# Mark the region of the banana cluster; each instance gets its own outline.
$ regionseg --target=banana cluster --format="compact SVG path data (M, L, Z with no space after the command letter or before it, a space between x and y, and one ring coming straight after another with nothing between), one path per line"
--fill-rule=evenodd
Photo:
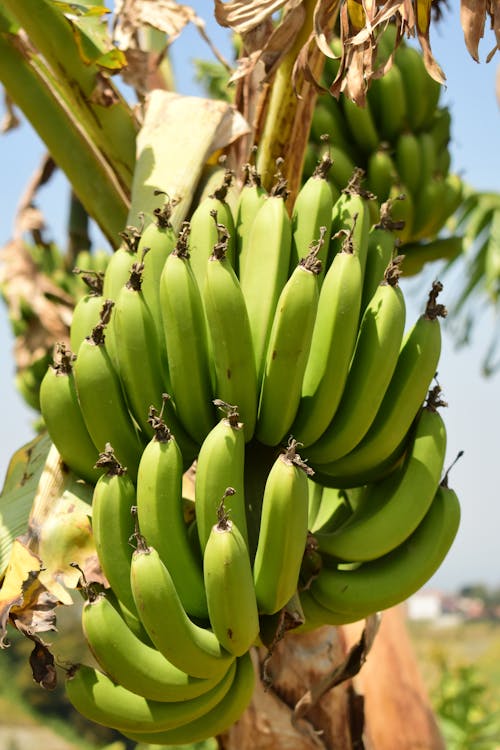
M298 607L304 628L351 621L406 598L437 569L453 540L458 519L456 495L440 485L446 439L436 394L428 395L438 364L441 344L440 319L447 311L437 300L442 285L434 282L424 312L405 333L406 311L399 280L401 258L389 201L373 225L373 201L361 188L357 171L336 201L327 177L332 162L326 153L302 188L289 216L286 185L280 174L268 195L251 166L233 209L225 199L232 179L228 171L219 190L200 202L177 236L169 225L169 202L143 232L129 226L106 270L102 293L76 310L71 332L72 351L61 344L41 386L40 401L47 429L63 460L81 477L94 485L92 521L97 556L109 586L103 592L90 587L83 611L83 631L99 668L82 665L71 671L66 684L69 699L82 714L137 741L170 744L195 741L219 733L237 719L250 700L253 687L252 646L269 642L267 634L285 609ZM196 459L193 503L183 499L183 475Z
M364 187L375 194L380 204L399 195L403 197L394 208L394 217L405 222L397 232L405 253L404 273L408 275L418 272L425 262L456 256L461 250L461 237L436 238L448 219L457 209L462 199L463 185L458 175L450 172L450 153L449 149L451 117L448 108L438 105L441 87L427 72L420 52L402 41L396 50L392 67L381 77L372 80L365 107L359 107L343 94L337 99L329 95L320 98L314 114L305 168L306 175L311 174L319 152L323 149L324 135L329 136L333 165L330 176L334 190L342 191L357 166L365 171ZM394 46L395 28L390 24L381 37L378 64L383 71ZM335 78L340 61L328 59L324 75L325 85ZM337 39L333 44L334 51L339 52Z

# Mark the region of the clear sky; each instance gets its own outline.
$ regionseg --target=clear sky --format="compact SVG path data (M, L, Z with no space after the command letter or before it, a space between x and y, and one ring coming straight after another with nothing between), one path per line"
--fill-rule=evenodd
M449 407L443 412L448 432L448 464L461 449L465 455L453 470L450 483L458 492L462 503L462 525L452 551L431 584L452 590L463 584L480 581L500 588L500 554L498 540L500 521L499 459L498 455L500 415L500 374L486 380L481 376L480 363L489 340L492 325L486 320L470 346L456 352L445 325L444 344L439 371L439 378ZM447 87L441 99L450 107L453 116L452 167L477 189L500 191L500 109L495 97L495 73L500 61L499 54L488 65L484 62L494 39L489 31L480 48L481 64L474 63L465 49L457 11L452 11L439 28L433 27L431 39L435 55L447 75ZM0 138L0 245L9 238L17 201L44 151L43 146L25 122L21 128ZM32 437L32 422L35 415L25 407L13 386L12 340L9 331L5 308L0 305L0 344L3 352L0 362L0 401L2 418L0 424L0 483L12 452ZM171 47L179 90L183 93L199 93L192 77L191 57L210 58L209 50L200 42L197 32L191 28ZM46 213L50 234L57 240L63 239L66 216L65 180L60 174L40 194L40 205ZM406 285L409 324L418 315L424 305L429 285L427 276L425 281L418 279ZM224 53L230 55L227 35L219 30L210 18L206 27ZM199 0L190 4L206 17L210 2ZM451 300L453 290L445 288L441 301Z

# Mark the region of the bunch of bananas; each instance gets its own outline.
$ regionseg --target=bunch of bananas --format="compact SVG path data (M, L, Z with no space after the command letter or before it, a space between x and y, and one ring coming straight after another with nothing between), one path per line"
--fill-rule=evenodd
M372 81L364 108L359 107L341 93L338 100L329 95L321 97L315 110L305 167L306 176L312 172L325 134L329 136L332 160L331 180L334 190L339 191L345 187L356 166L365 171L365 188L376 194L379 204L400 194L404 197L394 209L395 217L404 220L404 226L397 232L405 253L404 274L409 275L418 272L425 262L458 256L462 248L460 236L436 237L462 201L462 182L458 175L450 172L450 153L449 149L451 116L448 109L438 105L441 87L427 72L420 52L402 41L396 51L393 65L383 76ZM383 70L394 45L395 27L390 24L381 36L377 65ZM323 82L327 86L335 77L340 61L327 59ZM340 53L338 38L332 45L334 51Z
M424 312L405 334L405 301L398 283L401 259L388 201L378 223L372 226L372 199L362 192L357 173L336 201L327 176L332 163L326 153L301 189L290 216L286 208L287 188L280 174L268 195L250 165L233 210L225 199L233 177L228 171L220 188L200 202L177 236L169 224L169 202L143 232L129 226L106 270L102 296L76 309L70 337L75 354L61 344L40 388L42 414L51 437L65 462L82 478L94 484L92 520L97 555L110 587L101 592L91 587L83 611L83 631L100 668L81 665L72 670L66 683L69 699L81 713L138 741L168 744L190 742L219 733L236 720L251 699L254 679L250 648L268 641L269 626L289 607L303 611L304 628L354 620L407 598L437 569L454 539L459 513L455 494L440 484L446 438L436 392L427 395L437 368L441 343L439 318L447 313L437 299L442 286L435 281ZM193 503L183 499L183 475L196 458Z

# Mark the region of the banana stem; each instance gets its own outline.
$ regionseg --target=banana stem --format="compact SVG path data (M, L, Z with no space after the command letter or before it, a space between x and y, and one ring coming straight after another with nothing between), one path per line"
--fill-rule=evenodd
M295 90L292 82L292 73L299 51L307 42L312 32L316 0L304 0L303 6L306 12L306 16L300 32L277 70L272 84L268 107L260 140L257 167L267 190L271 189L276 169L276 160L280 158L284 160L281 170L287 182L290 193L288 201L289 211L293 205L300 186L303 163L317 92L314 86L301 74L296 82ZM310 54L309 64L314 77L319 78L323 68L324 56L316 46ZM338 11L337 5L337 12L333 12L330 22L333 27Z

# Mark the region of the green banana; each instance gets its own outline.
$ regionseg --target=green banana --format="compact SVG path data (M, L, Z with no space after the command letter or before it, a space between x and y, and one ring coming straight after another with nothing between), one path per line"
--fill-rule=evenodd
M166 659L183 671L196 677L209 678L225 674L234 657L223 648L212 631L196 624L190 620L182 604L169 572L154 548L146 546L143 540L139 535L137 550L133 552L130 570L130 579L136 607L143 624L154 645Z
M98 479L101 473L94 468L99 452L94 444L86 426L79 403L74 379L73 368L75 357L63 344L57 344L54 363L47 371L40 384L40 407L43 419L50 437L62 457L62 461L80 477L93 485Z
M414 212L414 198L408 188L402 183L393 185L388 199L391 203L391 215L392 219L399 227L394 230L397 238L401 245L411 240Z
M82 617L82 625L85 638L93 655L101 669L116 683L130 691L151 700L172 702L185 701L206 693L220 681L220 677L203 679L190 676L173 665L154 648L142 642L129 628L117 610L103 594L91 594L83 606Z
M202 296L205 311L210 349L214 367L214 389L216 398L228 403L237 405L240 416L244 426L245 440L249 441L254 433L257 414L257 375L252 342L252 331L244 297L239 281L227 256L227 233L220 230L220 238L208 260Z
M307 479L308 489L308 530L311 530L314 524L320 508L321 507L321 503L323 488L322 484L315 482L312 478L308 477Z
M243 185L238 197L235 213L236 268L240 278L244 268L248 253L248 240L255 215L266 199L267 192L261 184L260 176L252 165L246 163L245 168L245 176Z
M235 523L244 539L248 542L245 500L244 476L245 444L243 425L239 420L237 408L218 401L215 403L227 413L210 431L201 445L197 461L195 479L195 502L197 527L201 549L204 550L213 526L217 521L217 509L226 487L232 487L236 492L227 500L227 507L231 520Z
M424 517L435 495L440 479L446 451L446 430L441 417L434 408L426 407L419 414L412 432L410 446L403 466L384 480L374 485L368 497L341 527L333 532L315 534L319 551L345 561L360 562L379 558L396 548L412 534Z
M214 737L223 733L239 719L251 701L255 683L255 674L250 654L246 654L237 660L236 674L231 688L220 702L212 709L201 717L174 729L162 732L140 733L134 733L124 732L125 736L137 742L142 742L157 744L174 745L200 742L210 737Z
M442 207L444 206L446 194L446 184L442 177L434 176L427 181L420 189L415 199L415 210L412 229L412 241L422 240L421 239L434 237L442 226L444 220Z
M370 427L376 415L396 366L404 330L405 320L405 305L404 298L398 284L399 271L397 258L388 267L384 280L377 289L366 309L361 320L357 341L342 397L337 410L329 426L317 442L308 448L307 454L311 462L321 464L330 463L350 452L362 439Z
M205 318L200 290L190 265L187 244L190 225L184 223L175 248L166 260L160 281L160 297L170 379L175 399L176 412L180 423L193 440L200 444L213 425L214 421L212 403L210 369Z
M323 487L321 502L315 519L312 525L309 526L309 531L314 535L334 532L353 514L345 490L328 487Z
M77 267L72 272L78 273L87 286L89 291L83 296L78 301L74 308L71 322L70 333L70 344L71 348L74 352L78 351L80 344L91 332L94 327L99 323L100 315L104 298L102 293L104 275L102 272L84 271Z
M225 199L233 179L233 174L230 170L226 170L222 185L211 195L200 202L190 219L189 250L192 269L200 288L202 290L207 267L207 261L219 239L219 231L213 217L213 211L217 216L217 222L225 227L228 239L227 246L227 259L234 269L236 256L235 243L236 233L232 211Z
M418 134L418 140L420 151L420 179L417 190L414 194L414 201L417 202L420 192L432 179L437 171L437 153L434 139L430 132L425 131Z
M144 261L132 263L130 278L118 293L115 301L113 319L114 334L119 343L116 351L118 364L118 371L130 410L144 434L150 438L153 432L148 420L150 406L160 407L162 400L162 394L171 390L168 374L162 366L155 323L142 291Z
M269 340L261 386L256 433L258 440L265 445L275 446L287 437L299 407L303 377L307 364L319 298L318 275L322 264L316 257L324 242L324 227L322 229L319 241L299 263L284 287L278 301Z
M137 251L141 236L142 229L129 225L121 234L122 242L120 246L113 254L108 262L103 282L103 288L102 293L104 298L115 300L118 293L121 288L127 281L129 277L132 263L137 260Z
M160 298L160 278L166 259L175 247L176 235L171 223L172 212L179 201L165 196L163 207L153 210L154 218L142 232L138 245L137 254L143 263L142 286L142 294L154 320L159 341L163 342L162 320ZM160 195L161 191L155 191L155 194Z
M324 433L332 419L342 395L357 335L363 279L359 256L352 251L352 245L348 238L344 243L343 250L337 253L324 279L320 294L309 354L302 382L301 400L291 431L304 446L308 446L315 442Z
M98 559L105 576L118 600L135 616L136 609L130 583L130 567L133 550L131 540L135 528L132 510L136 502L136 494L134 484L127 471L117 461L111 446L107 445L105 451L100 454L96 465L105 471L98 480L94 489L92 504L92 530Z
M364 107L360 107L353 101L346 96L342 96L342 102L344 115L349 129L349 134L356 144L361 153L365 154L369 154L376 150L379 145L380 139L374 121L368 100Z
M109 320L113 304L110 300L106 300L103 306L100 322L93 330L90 337L85 338L79 349L74 367L74 375L78 397L86 426L92 440L98 449L102 449L108 442L112 444L116 455L121 464L126 466L131 477L135 479L141 451L141 443L127 407L120 380L105 346Z
M394 372L374 421L365 436L351 452L334 462L321 466L321 472L329 475L340 487L349 484L362 484L376 480L378 472L404 441L409 429L423 402L437 369L441 350L441 329L438 317L446 317L446 308L435 301L442 288L441 282L434 282L425 311L405 336Z
M291 440L285 453L281 453L275 461L267 477L263 495L260 527L253 569L255 588L259 610L262 614L273 614L286 605L296 591L302 559L306 548L308 516L308 492L307 475L312 472L296 452L297 442Z
M435 149L437 154L448 150L448 145L451 139L451 114L449 108L438 108L434 113L433 119L430 125L430 131L433 137L435 145Z
M416 49L403 43L398 46L393 59L401 74L405 96L408 126L412 131L417 132L423 128L427 113L427 72L422 57Z
M395 165L401 181L406 186L413 196L417 195L419 187L421 183L420 178L421 169L420 154L420 146L418 137L412 132L402 132L396 142L395 155Z
M312 175L302 186L298 194L293 208L292 219L292 235L291 268L295 268L302 258L307 256L313 244L317 242L323 227L326 238L329 237L332 220L332 213L334 201L332 188L328 180L328 175L332 162L329 155L324 153ZM328 242L323 242L322 247L318 250L317 257L321 264L319 278L323 277L326 266L329 244Z
M332 161L332 166L330 172L330 179L336 188L341 191L345 189L357 167L357 165L352 157L334 142L329 147L330 156Z
M203 568L210 623L214 633L224 648L235 656L241 656L247 652L257 639L259 631L259 616L253 580L252 569L247 544L234 521L230 520L224 506L225 497L234 493L234 489L227 487L217 513L218 518L217 523L213 525L205 547L203 559Z
M150 412L150 422L154 436L144 449L139 465L137 477L137 516L141 532L158 553L171 575L183 606L189 614L196 617L205 618L208 613L203 580L203 572L192 550L184 517L182 498L183 458L179 444L160 414L153 407Z
M352 244L352 252L359 256L362 271L364 272L366 261L369 228L371 224L370 204L375 202L361 189L361 181L364 174L362 170L355 170L354 174L340 197L334 205L332 213L331 236L329 255L329 265L333 260L336 254L342 249L346 235L349 236L349 240Z
M304 615L305 620L303 624L294 629L294 633L306 633L326 625L336 626L346 624L351 621L356 621L361 618L355 616L350 620L348 615L335 612L322 606L314 597L309 589L300 592L300 601Z
M250 323L258 384L260 383L264 366L264 360L277 302L288 276L291 248L291 221L285 206L287 192L283 181L278 180L271 193L257 212L248 237L247 258L244 267L240 268L240 281L247 308Z
M393 222L391 213L392 201L388 201L381 206L379 222L371 227L369 231L367 257L364 275L360 313L361 317L383 278L385 271L395 254L396 239L394 231L399 225Z
M388 608L403 601L417 591L438 569L449 551L457 532L460 519L460 506L455 491L440 485L425 517L410 537L393 551L376 560L362 564L354 569L328 569L324 567L311 586L311 594L322 606L336 613L344 613L353 619L361 619L374 612Z
M88 719L102 725L122 731L141 732L158 732L179 727L202 716L216 706L229 691L234 680L236 667L234 663L217 684L204 694L184 701L168 702L153 701L136 694L113 682L108 676L89 666L77 665L68 671L65 685L67 697L75 709Z
M382 203L388 199L393 184L396 178L396 169L392 158L388 151L384 148L380 148L370 154L367 164L367 172L366 179L369 190L377 196L379 203Z
M372 79L367 95L367 99L375 122L376 128L382 140L394 142L405 126L407 115L407 103L403 77L400 70L396 65L392 65L381 77Z

